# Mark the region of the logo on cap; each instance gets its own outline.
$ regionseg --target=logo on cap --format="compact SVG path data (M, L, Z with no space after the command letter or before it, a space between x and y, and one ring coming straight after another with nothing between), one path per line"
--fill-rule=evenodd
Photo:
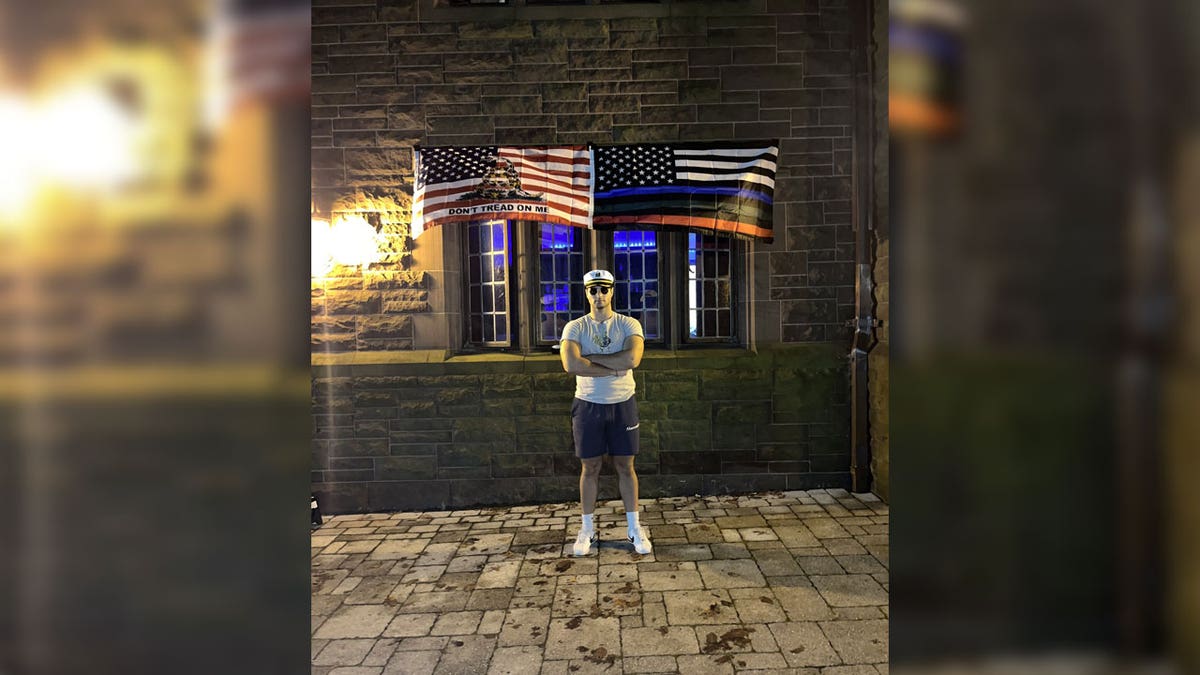
M596 285L614 285L615 278L608 270L597 269L587 272L584 276L584 283L585 287Z

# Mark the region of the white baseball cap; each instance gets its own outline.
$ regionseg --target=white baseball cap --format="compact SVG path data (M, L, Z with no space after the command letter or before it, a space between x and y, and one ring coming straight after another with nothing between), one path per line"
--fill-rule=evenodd
M615 282L615 277L609 271L601 269L596 269L588 272L584 275L584 284L586 288L593 285L605 285L612 286Z

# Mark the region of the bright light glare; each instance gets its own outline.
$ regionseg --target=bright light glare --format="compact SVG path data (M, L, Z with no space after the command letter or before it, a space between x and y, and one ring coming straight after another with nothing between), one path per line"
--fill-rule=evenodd
M372 225L363 217L356 215L338 216L332 225L323 219L311 218L311 269L313 277L324 277L334 265L355 266L366 265L381 258L380 236Z
M138 168L134 150L135 123L113 98L97 87L80 86L55 95L39 107L35 136L39 140L40 148L38 155L39 173L52 180L79 187L115 187L134 176Z
M321 219L311 218L311 272L313 277L321 277L327 274L334 264L330 254L330 247L332 239L332 232L329 222Z
M75 188L112 188L133 177L138 170L134 144L135 123L110 96L97 86L80 86L64 91L40 103L32 103L24 96L0 95L0 219L15 219L23 212L43 186L55 184Z
M339 217L333 224L331 229L332 237L329 243L329 252L335 263L350 266L365 265L380 259L379 236L374 227L363 217L355 215Z
M35 155L34 149L35 141L29 131L33 123L33 116L24 100L14 96L0 95L0 163L0 220L18 217L33 196L35 181L33 175L32 159Z

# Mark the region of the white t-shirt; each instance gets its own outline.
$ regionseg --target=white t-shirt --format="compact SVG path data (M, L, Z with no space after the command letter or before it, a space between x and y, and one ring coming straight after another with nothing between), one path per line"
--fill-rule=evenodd
M624 349L627 337L636 336L645 337L640 322L628 316L615 314L607 320L599 323L586 315L570 321L564 329L562 341L570 340L579 344L582 356L617 353ZM635 382L632 371L628 369L623 377L594 377L576 376L576 397L592 403L609 404L624 402L635 394Z

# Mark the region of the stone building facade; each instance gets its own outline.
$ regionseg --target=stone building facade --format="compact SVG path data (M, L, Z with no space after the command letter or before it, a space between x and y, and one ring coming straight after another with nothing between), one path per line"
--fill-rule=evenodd
M335 266L312 278L313 485L328 512L449 507L572 499L578 487L568 416L573 384L551 346L532 338L528 328L505 349L474 348L464 336L467 316L463 229L447 225L410 237L414 147L447 145L621 144L681 141L780 140L772 243L738 240L732 244L735 325L732 338L717 346L672 339L650 346L636 376L643 421L638 469L644 496L849 486L849 384L846 358L855 303L852 148L872 130L855 130L852 50L870 48L869 26L855 29L846 0L539 4L526 0L514 6L453 6L429 0L315 0L313 10L312 188L315 212L335 218L357 214L377 229L378 259L360 266ZM589 267L612 264L612 233L590 232L586 258ZM536 269L517 260L509 292L518 303L536 286L520 276ZM617 494L613 481L602 484L602 496Z

